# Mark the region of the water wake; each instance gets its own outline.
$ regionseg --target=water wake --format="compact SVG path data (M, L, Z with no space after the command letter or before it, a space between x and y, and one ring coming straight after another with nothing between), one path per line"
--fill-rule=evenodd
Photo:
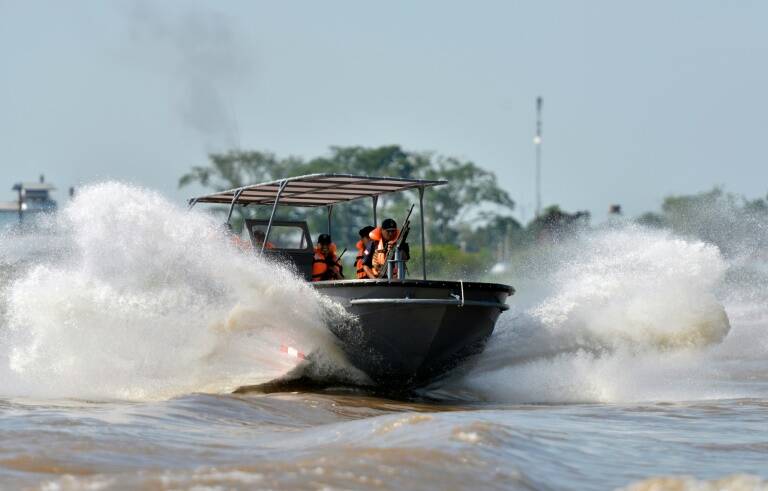
M6 277L2 292L0 344L0 391L5 394L51 397L162 398L195 391L221 391L278 378L296 365L298 360L281 352L280 347L291 346L306 354L318 348L330 358L338 354L322 318L342 313L286 268L264 262L233 248L211 216L184 211L153 192L115 182L88 186L54 220L51 232L12 241L6 236L5 244L34 240L38 249L19 271L4 270ZM329 363L344 366L340 357Z
M753 286L728 279L733 266L714 245L675 236L670 232L629 226L618 229L594 231L549 249L535 260L524 278L510 281L527 294L510 300L515 309L502 316L486 351L478 359L472 371L447 383L447 391L495 401L516 402L624 402L658 400L685 400L758 396L768 392L768 379L755 373L765 373L768 338L765 327L766 318L746 318L741 312L756 313L744 307L744 290L752 291Z

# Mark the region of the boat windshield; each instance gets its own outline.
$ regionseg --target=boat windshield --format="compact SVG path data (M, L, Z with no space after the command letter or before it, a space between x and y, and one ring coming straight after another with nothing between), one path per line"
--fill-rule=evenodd
M304 229L298 225L291 225L273 224L269 234L269 247L277 249L302 250L309 248L309 242ZM254 224L251 228L251 236L255 245L260 245L263 241L267 231L268 224Z

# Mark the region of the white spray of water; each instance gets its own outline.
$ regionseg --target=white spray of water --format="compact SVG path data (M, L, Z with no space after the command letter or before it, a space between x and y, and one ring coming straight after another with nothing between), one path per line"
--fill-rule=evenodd
M230 246L211 217L178 209L153 192L111 182L86 188L55 220L55 232L0 240L0 273L15 270L13 281L0 280L0 394L56 397L160 398L194 391L220 391L276 378L294 367L297 360L280 354L280 344L330 354L329 370L348 370L322 322L324 315L344 315L287 270L247 256ZM445 386L451 392L468 391L471 397L514 402L616 402L743 397L768 393L768 319L760 273L745 273L744 261L725 260L714 246L661 231L628 227L617 230L594 231L553 248L535 261L534 275L509 279L522 294L509 299L514 310L502 316L493 337L471 373ZM22 251L31 251L21 271L6 268Z
M329 356L339 353L322 321L329 313L341 315L337 307L322 298L290 271L245 254L230 245L219 224L203 213L191 213L173 205L156 193L118 183L105 183L83 188L75 200L56 218L56 240L67 244L58 255L34 258L34 264L4 288L6 314L0 334L0 390L3 394L57 397L159 398L195 391L222 391L246 384L266 382L286 373L297 364L297 359L280 353L281 344L308 353L320 347ZM38 241L51 240L38 234Z
M529 311L546 329L574 332L587 338L594 337L601 344L613 347L623 346L664 348L705 346L721 340L728 333L728 322L721 304L714 296L714 291L725 272L726 266L716 247L699 242L689 242L672 236L666 232L649 232L631 228L601 233L569 243L559 251L566 260L551 277L557 289Z
M768 389L768 378L753 377L760 366L765 373L768 345L765 320L743 322L735 309L736 321L732 330L723 302L717 298L729 266L716 247L699 241L681 239L666 231L655 231L630 226L622 229L595 231L555 247L538 260L531 283L517 283L518 289L538 289L530 305L520 305L515 297L509 300L516 310L503 315L488 347L469 374L448 384L450 390L462 390L489 400L516 402L622 402L656 400L679 400L753 396Z

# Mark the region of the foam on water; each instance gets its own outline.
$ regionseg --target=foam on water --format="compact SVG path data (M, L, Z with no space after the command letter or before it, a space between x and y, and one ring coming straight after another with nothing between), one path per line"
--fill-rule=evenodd
M768 382L765 372L768 349L766 318L746 318L740 313L755 311L735 302L751 287L739 281L725 282L730 265L714 245L675 236L669 232L629 226L618 229L594 231L554 247L536 259L524 281L510 280L520 291L537 292L509 300L514 309L503 315L487 348L469 374L448 383L449 390L493 401L518 402L618 402L661 400L667 401L764 396Z
M702 480L689 476L670 476L649 478L622 488L625 491L763 491L768 490L768 481L756 475L738 474L717 479L707 480Z
M324 316L341 314L338 308L318 295L289 270L263 261L232 248L219 223L205 213L188 212L172 204L157 193L119 183L104 183L83 188L75 200L54 219L52 232L13 239L6 236L3 242L17 248L26 241L35 241L38 251L25 258L25 267L12 278L5 278L2 292L4 309L0 342L0 390L5 396L156 398L198 391L225 391L244 384L267 382L295 367L297 359L280 353L280 345L288 345L306 353L319 349L329 357L338 357L338 351L323 324ZM344 366L342 358L334 358L330 365ZM11 246L0 248L7 255Z

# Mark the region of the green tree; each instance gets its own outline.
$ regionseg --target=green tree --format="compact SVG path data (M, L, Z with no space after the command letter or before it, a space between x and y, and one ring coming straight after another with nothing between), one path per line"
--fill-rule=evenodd
M578 211L574 213L569 213L563 210L557 205L552 205L547 208L527 226L527 230L531 238L540 241L544 240L549 241L556 241L569 234L585 228L589 225L590 215L589 211Z
M482 220L485 224L472 229L467 229L463 236L461 242L465 244L468 252L490 251L500 260L508 257L512 250L528 245L530 241L529 236L519 222L513 216L499 215L489 217L483 216Z
M506 191L499 187L494 173L481 168L470 161L463 161L453 158L438 158L422 177L429 179L443 179L449 181L450 186L436 187L429 193L430 209L429 217L432 225L428 233L433 243L455 243L458 225L476 219L481 223L486 224L498 217L504 216L513 210L514 202ZM492 212L485 211L483 207L487 205L493 205Z
M493 264L493 256L491 251L483 250L476 252L464 252L455 244L435 244L427 247L427 269L430 275L439 278L481 278ZM410 276L419 277L422 271L421 250L415 250L408 267Z
M664 216L657 213L651 212L647 212L634 219L639 224L647 227L656 228L661 228L665 226L665 221Z

